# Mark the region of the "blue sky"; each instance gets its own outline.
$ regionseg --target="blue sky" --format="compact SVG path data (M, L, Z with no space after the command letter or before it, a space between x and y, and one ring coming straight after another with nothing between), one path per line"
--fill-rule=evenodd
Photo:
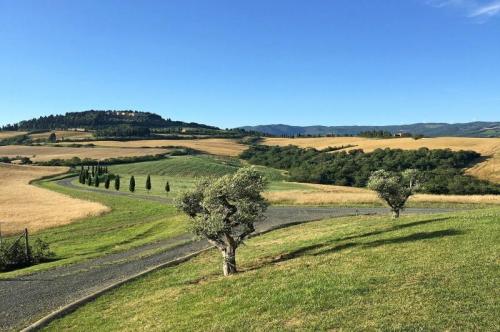
M464 122L478 120L500 121L500 0L260 0L243 1L199 0L126 1L92 0L0 0L0 123L4 124L42 115L90 109L130 109L154 112L174 119L200 122L224 127L276 123L303 125L397 124L420 122Z

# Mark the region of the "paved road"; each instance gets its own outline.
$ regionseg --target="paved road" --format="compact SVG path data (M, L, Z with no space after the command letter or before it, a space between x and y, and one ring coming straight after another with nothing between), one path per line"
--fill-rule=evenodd
M0 330L14 330L26 326L60 307L72 302L106 287L116 282L160 264L186 255L193 252L210 247L206 241L194 241L190 235L184 234L170 239L83 262L36 273L27 276L8 279L0 279ZM267 213L266 221L259 224L256 232L262 232L299 223L328 218L360 214L376 214L387 213L388 209L380 208L348 208L282 206L284 207L270 207ZM408 209L407 213L434 213L451 211L447 209ZM144 199L167 202L162 197L144 196ZM59 180L62 185L71 186L72 178ZM129 194L113 192L123 196ZM90 187L84 190L95 190Z

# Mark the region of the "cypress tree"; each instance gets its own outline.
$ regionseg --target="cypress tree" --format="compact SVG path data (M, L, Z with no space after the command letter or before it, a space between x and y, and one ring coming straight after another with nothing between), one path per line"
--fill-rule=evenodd
M94 183L95 187L99 187L100 181L99 182L99 178L98 174L95 178Z
M114 184L115 190L119 191L120 187L120 178L118 174L115 178L115 180Z
M91 176L88 176L87 181L87 185L90 186L91 186L92 182L92 180Z
M129 186L129 191L133 193L135 190L135 180L134 176L131 176Z
M150 191L152 187L151 184L151 180L150 175L148 175L146 181L145 187L149 194L149 190Z
M108 189L109 189L110 183L110 179L109 175L106 175L105 180L105 188Z
M170 191L170 186L168 180L166 183L165 190L168 194Z

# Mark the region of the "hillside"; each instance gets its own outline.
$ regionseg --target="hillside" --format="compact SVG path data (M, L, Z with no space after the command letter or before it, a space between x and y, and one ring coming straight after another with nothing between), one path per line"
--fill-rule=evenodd
M425 147L429 149L450 149L454 151L465 150L472 150L481 154L486 159L468 170L468 174L475 176L481 179L488 180L493 182L500 183L500 168L498 165L500 158L500 138L471 138L449 137L427 138L416 140L409 138L377 139L372 139L360 137L322 137L320 138L267 138L263 140L263 144L274 146L282 146L293 145L305 148L311 147L318 149L324 149L330 147L348 147L344 150L361 149L366 152L370 152L380 148L383 149L387 148L394 149L415 150Z
M338 135L358 135L360 132L378 130L388 131L395 134L399 132L403 132L431 137L445 136L468 137L500 137L500 122L471 122L469 123L459 123L455 124L441 123L421 123L405 125L373 126L292 126L281 124L277 124L240 127L248 131L254 131L277 136L287 136L300 135L304 136L311 135L329 135L333 134Z
M124 331L146 330L193 331L202 329L206 331L350 331L354 330L383 331L417 331L496 330L499 324L498 311L498 240L498 208L437 215L422 215L406 216L397 221L384 217L348 217L310 223L278 230L249 240L238 252L239 273L229 278L222 277L220 270L220 254L214 250L204 253L184 264L160 270L114 290L48 326L45 331L86 331L91 330Z
M124 126L152 128L162 128L183 127L209 129L218 129L218 128L206 125L195 123L188 123L180 121L174 121L170 119L165 119L158 115L153 113L125 110L90 110L81 112L69 112L63 115L49 115L22 121L16 124L6 126L2 129L13 130L24 130L28 131L39 130L64 129L79 128L89 130L94 130L119 126Z

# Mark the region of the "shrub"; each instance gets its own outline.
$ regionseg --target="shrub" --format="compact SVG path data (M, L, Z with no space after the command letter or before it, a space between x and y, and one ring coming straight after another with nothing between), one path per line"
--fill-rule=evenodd
M13 242L4 240L0 246L0 270L2 271L20 268L47 261L54 257L54 253L50 249L49 244L39 238L34 241L33 244L28 246L28 255L26 255L26 248L23 237Z

